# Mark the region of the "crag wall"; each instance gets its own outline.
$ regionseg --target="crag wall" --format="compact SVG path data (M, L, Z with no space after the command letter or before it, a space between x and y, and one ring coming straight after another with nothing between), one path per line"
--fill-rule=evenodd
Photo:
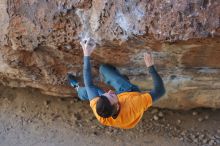
M131 82L140 86L143 91L149 91L152 87L152 81L143 60L143 53L151 49L154 56L156 67L163 78L166 87L167 93L155 106L177 109L187 109L197 107L207 107L220 108L220 0L105 0L0 0L0 81L4 86L21 87L30 87L39 89L42 93L58 96L69 97L77 95L68 85L66 81L66 73L70 72L76 75L82 84L82 52L79 42L82 38L91 37L95 39L98 46L92 57L94 83L108 90L108 87L101 83L98 74L98 66L103 63L109 63L118 67L121 72L129 77Z

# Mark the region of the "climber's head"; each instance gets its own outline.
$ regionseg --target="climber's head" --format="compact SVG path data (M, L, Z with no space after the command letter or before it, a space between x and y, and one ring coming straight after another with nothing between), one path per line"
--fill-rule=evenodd
M116 94L113 91L109 90L111 91L107 92L100 96L97 102L96 107L97 114L102 117L105 118L111 117L116 118L119 112L120 108L118 98Z

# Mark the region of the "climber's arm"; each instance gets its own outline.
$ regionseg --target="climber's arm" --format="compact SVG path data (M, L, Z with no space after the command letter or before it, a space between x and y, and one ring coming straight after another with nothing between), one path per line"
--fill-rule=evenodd
M95 47L95 43L90 40L84 40L84 41L79 43L82 45L84 57L83 74L84 82L88 96L89 100L91 100L96 97L99 96L97 88L94 85L92 79L91 67L90 62L90 57L92 52L94 51Z
M158 99L164 95L165 94L165 90L163 82L160 76L157 72L155 68L153 67L155 66L150 66L149 68L149 72L151 75L153 79L153 83L154 87L155 88L151 89L150 93L153 99L153 101L157 100Z
M152 90L151 88L150 95L152 96L153 100L154 101L155 101L161 97L165 94L165 90L163 82L160 76L157 72L154 66L154 62L152 57L151 54L147 53L145 53L144 56L145 63L148 68L149 68L149 72L151 75L153 79L153 84L154 86Z

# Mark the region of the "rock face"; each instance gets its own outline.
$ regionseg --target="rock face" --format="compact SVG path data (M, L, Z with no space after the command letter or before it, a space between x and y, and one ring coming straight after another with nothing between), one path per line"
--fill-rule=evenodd
M207 107L220 108L220 43L220 1L212 0L144 0L120 0L116 1L110 0L97 0L93 1L89 0L55 0L51 1L45 0L1 0L0 5L0 31L0 82L6 86L21 87L30 87L37 88L44 93L57 96L63 96L67 97L76 95L66 82L66 73L71 72L75 74L82 83L82 51L79 44L80 40L86 37L91 37L96 40L98 47L92 57L93 70L94 80L96 84L106 89L110 88L100 82L98 74L98 66L103 63L109 63L117 66L122 73L128 75L131 81L140 86L141 89L148 91L152 86L152 82L144 63L142 54L148 50L152 51L155 58L155 62L159 72L163 77L167 91L166 96L154 105L155 106L178 109L185 109L197 107Z

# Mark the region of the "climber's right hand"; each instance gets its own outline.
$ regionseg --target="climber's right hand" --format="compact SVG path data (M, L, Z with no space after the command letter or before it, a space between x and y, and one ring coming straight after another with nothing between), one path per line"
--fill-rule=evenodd
M90 39L85 39L80 42L81 45L83 49L83 52L84 56L90 56L95 49L96 45L95 41L93 39L89 38Z
M146 52L145 54L144 52L144 59L145 63L148 68L154 65L154 61L151 53Z

